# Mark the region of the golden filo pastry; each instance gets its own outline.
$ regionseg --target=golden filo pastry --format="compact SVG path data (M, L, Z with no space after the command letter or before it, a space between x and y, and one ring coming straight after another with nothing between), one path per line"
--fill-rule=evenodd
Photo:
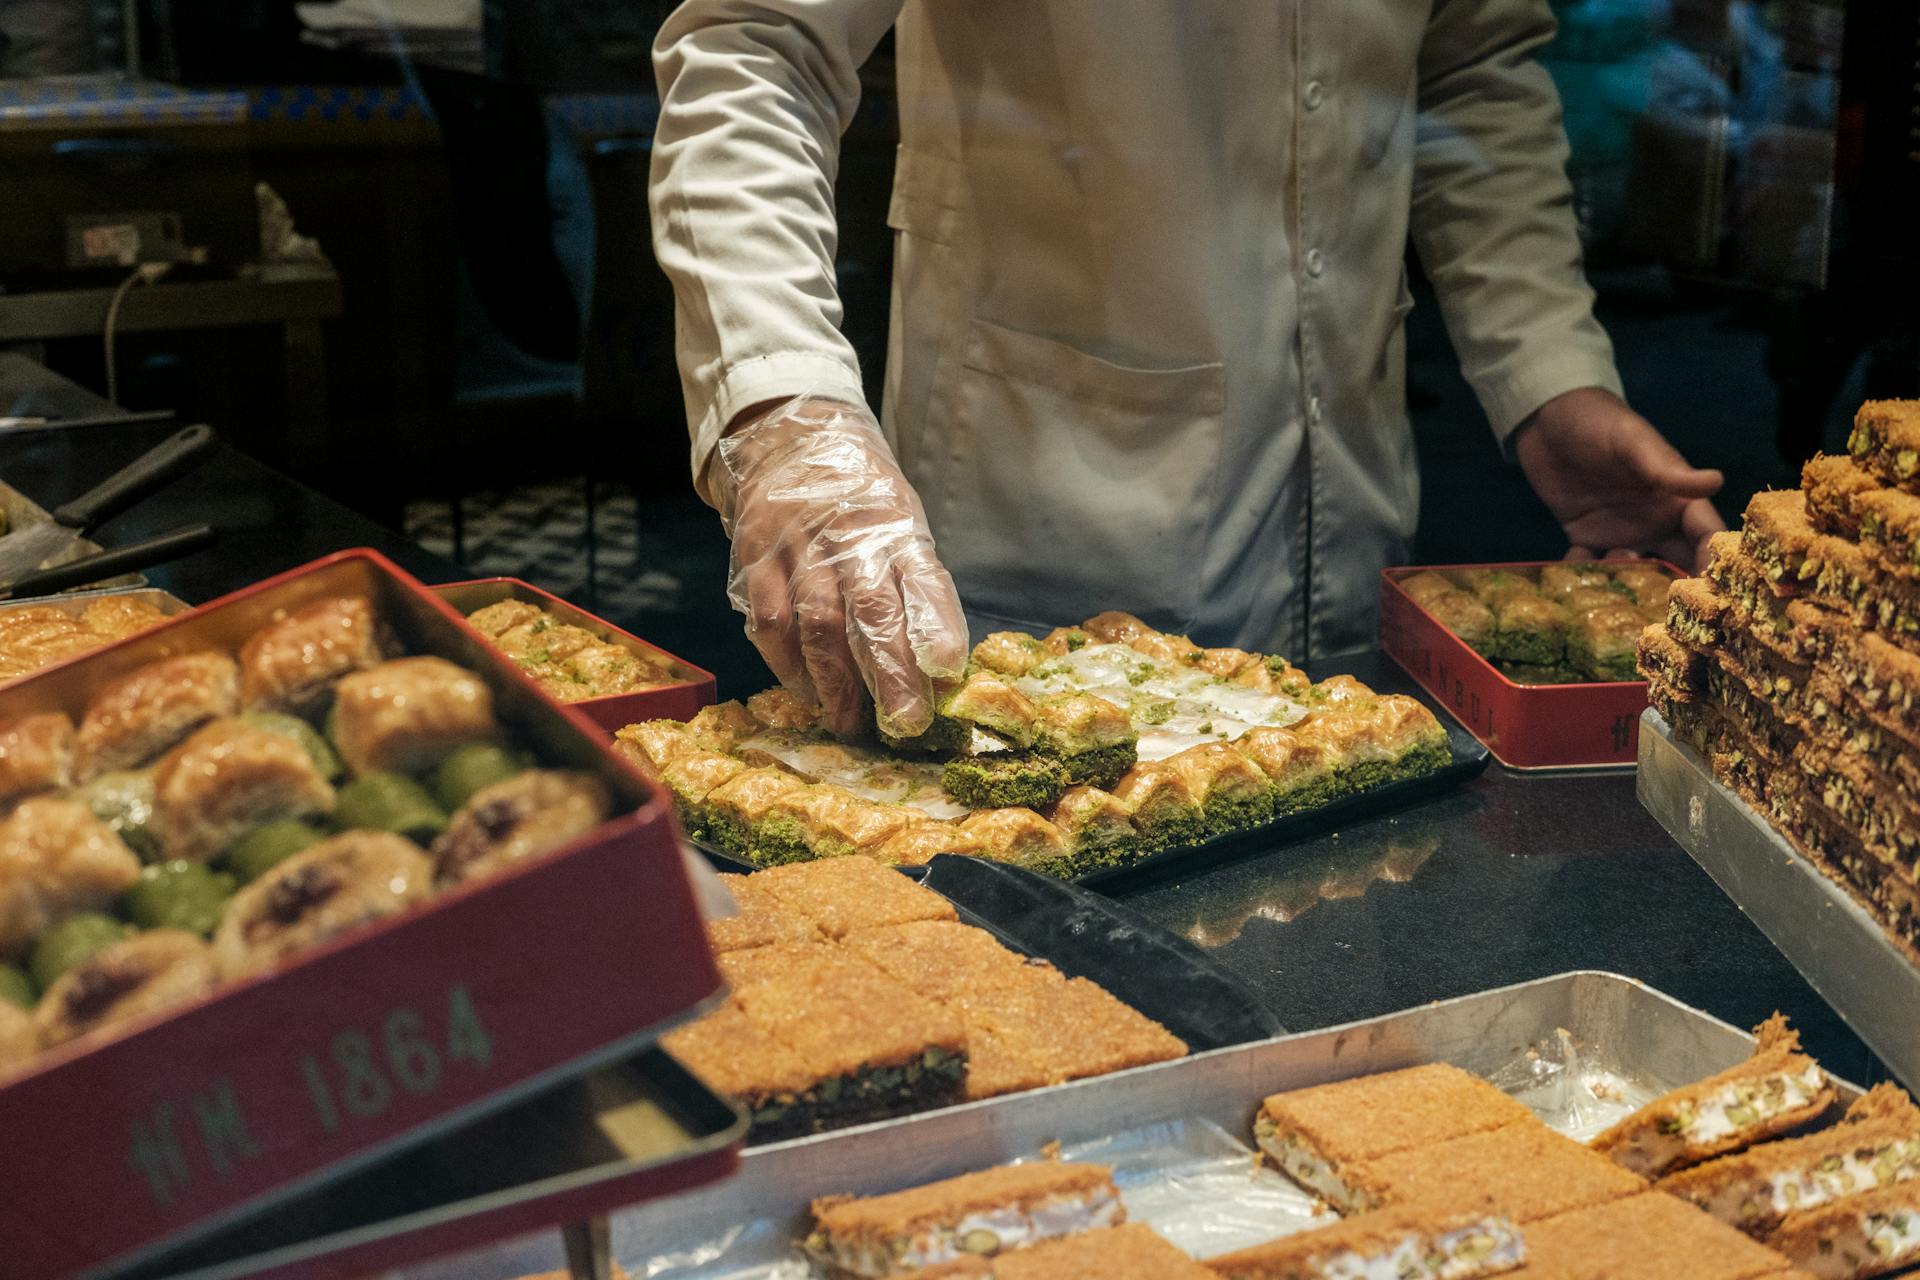
M365 598L348 596L316 600L253 633L240 649L241 699L247 709L301 713L316 711L339 678L381 663L386 646L371 605Z
M6 803L32 793L68 787L73 783L76 752L76 729L64 713L52 712L23 717L0 724L0 803Z
M151 603L130 595L116 594L93 599L83 608L79 616L79 625L105 642L111 642L138 633L164 620L164 615Z
M774 729L803 729L815 727L824 715L819 706L782 687L776 687L750 696L746 701L745 708L758 725Z
M662 776L670 765L680 758L704 750L700 742L685 724L677 721L660 719L625 726L615 732L614 750L641 767L642 771L656 778Z
M50 796L25 799L0 824L0 959L18 955L51 923L73 912L107 907L139 878L140 862L114 831L76 801Z
M265 971L291 960L313 946L402 912L432 896L433 864L412 841L391 833L355 830L324 840L287 859L241 890L228 905L212 941L223 974L230 979Z
M611 812L611 800L601 781L583 772L533 769L479 790L457 813L429 850L439 884L451 884L491 874L514 863L552 850L596 828Z
M197 935L180 929L155 929L115 943L72 968L47 988L32 1015L41 1048L50 1048L100 1028L154 1014L202 999L213 991L222 976L212 947Z
M135 768L157 757L207 721L236 713L239 702L239 671L233 660L224 654L207 650L148 663L106 684L90 699L78 730L81 780L88 780L104 773Z
M1160 634L1136 616L1120 611L1106 611L1087 619L1079 629L1092 636L1095 640L1106 643L1128 644L1136 638Z
M155 767L151 830L170 857L207 862L251 828L272 819L309 817L332 811L334 790L299 740L237 719L221 719L202 727L164 756Z
M1065 833L1030 808L1007 807L974 812L958 824L960 832L981 842L988 858L1020 865L1060 858L1069 851Z
M904 866L924 865L937 855L946 853L981 856L988 854L985 842L976 834L962 830L954 824L927 818L913 822L893 835L872 851L872 857L883 863Z
M497 735L491 690L479 676L439 657L417 656L390 660L343 677L336 685L329 735L345 763L356 774L387 770L416 773L465 743L494 740Z

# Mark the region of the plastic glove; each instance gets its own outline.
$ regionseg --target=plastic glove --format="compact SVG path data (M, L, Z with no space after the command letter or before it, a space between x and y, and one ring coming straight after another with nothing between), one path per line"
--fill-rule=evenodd
M834 733L853 737L866 728L865 703L870 692L881 730L903 738L925 732L933 715L932 679L961 675L968 653L967 627L951 578L937 559L921 503L895 462L876 424L866 412L840 403L801 397L735 425L718 443L713 489L732 542L728 594L745 617L747 634L784 685L820 704Z

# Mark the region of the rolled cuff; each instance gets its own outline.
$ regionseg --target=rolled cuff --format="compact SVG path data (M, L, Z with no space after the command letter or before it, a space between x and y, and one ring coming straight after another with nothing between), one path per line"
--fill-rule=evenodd
M740 412L764 402L805 396L840 401L868 409L859 370L839 359L810 352L788 352L755 357L731 367L713 390L706 413L696 421L692 434L691 469L697 493L710 505L716 505L708 484L708 465L724 431Z
M1593 386L1624 397L1623 386L1610 352L1565 352L1551 359L1530 361L1512 372L1483 376L1475 381L1475 389L1504 455L1512 459L1511 437L1519 425L1546 402L1566 392Z

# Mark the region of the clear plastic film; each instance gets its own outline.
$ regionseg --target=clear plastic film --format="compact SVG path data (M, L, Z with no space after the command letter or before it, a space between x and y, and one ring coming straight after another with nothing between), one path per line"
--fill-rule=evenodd
M733 605L746 616L746 632L783 685L821 705L833 730L848 735L864 728L866 700L871 695L880 729L895 736L916 736L930 724L933 711L932 681L960 675L969 650L966 623L951 579L937 558L924 510L868 412L842 403L800 396L732 430L718 442L713 489L732 542L728 590Z

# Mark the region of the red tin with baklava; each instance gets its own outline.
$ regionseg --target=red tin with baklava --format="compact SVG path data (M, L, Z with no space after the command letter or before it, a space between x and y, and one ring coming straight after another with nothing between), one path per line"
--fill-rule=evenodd
M1633 643L1644 626L1664 616L1665 584L1685 574L1664 560L1626 560L1583 563L1556 561L1387 568L1381 575L1381 646L1504 764L1515 769L1540 769L1631 765L1636 758L1639 715L1647 704L1647 685L1632 668Z
M218 977L209 994L55 1043L0 1075L0 1270L11 1280L60 1280L124 1269L631 1053L709 1005L720 989L668 803L616 755L590 719L551 700L433 593L375 552L344 551L168 620L158 627L0 690L0 725L64 715L82 723L97 701L158 662L242 652L251 638L326 601L364 601L390 648L370 673L404 662L463 671L515 751L537 763L528 774L568 778L599 805L571 834L468 878L448 879L450 862L434 862L432 893L296 953ZM365 831L345 830L261 875L278 876L268 910L299 911L301 895L332 892L301 860ZM724 1175L733 1163L726 1141L691 1152L686 1183ZM351 740L355 752L398 751L361 724ZM343 679L333 714L346 715ZM368 890L401 886L398 874Z

